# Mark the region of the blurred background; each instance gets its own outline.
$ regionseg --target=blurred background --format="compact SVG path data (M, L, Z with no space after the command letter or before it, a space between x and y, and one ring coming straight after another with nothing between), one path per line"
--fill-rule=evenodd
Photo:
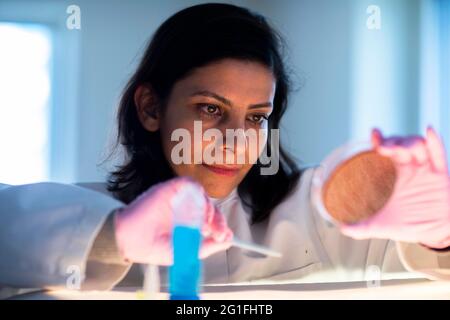
M242 0L227 2L247 7L263 14L284 35L289 47L286 57L297 90L292 95L288 112L283 122L282 139L293 155L303 164L317 164L333 149L349 141L369 139L371 127L378 126L387 135L424 134L426 125L432 124L444 138L448 150L450 145L450 0ZM116 108L122 89L133 72L148 41L157 27L172 14L190 5L212 1L162 0L74 0L0 0L0 183L16 184L44 181L71 182L103 181L112 163L102 163L114 142Z

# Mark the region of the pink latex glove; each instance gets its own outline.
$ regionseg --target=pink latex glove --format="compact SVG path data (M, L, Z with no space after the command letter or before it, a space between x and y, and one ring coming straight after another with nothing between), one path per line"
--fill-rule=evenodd
M201 217L204 221L201 231L203 240L200 250L200 258L204 258L219 251L224 250L230 247L233 234L231 230L227 227L225 219L209 200L201 185L187 177L179 177L153 186L116 214L114 219L116 240L121 255L127 260L137 263L148 263L156 265L171 265L173 257L172 242L172 235L174 218L173 201L179 192L188 189L194 193L196 199L200 199ZM193 199L185 198L181 199L181 204L178 196L178 208L184 208L191 213L200 208L194 206Z
M372 143L377 152L392 159L397 169L397 181L392 195L384 207L377 213L367 220L360 223L348 225L341 225L341 233L356 239L380 238L413 243L419 243L434 249L446 248L450 246L450 177L449 179L444 145L433 129L429 127L425 138L418 136L384 138L378 129L372 130Z

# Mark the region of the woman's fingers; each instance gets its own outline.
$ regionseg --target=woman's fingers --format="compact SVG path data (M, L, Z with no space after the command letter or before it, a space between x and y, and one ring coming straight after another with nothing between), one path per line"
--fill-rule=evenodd
M206 215L207 218L202 229L202 235L205 237L211 237L218 242L222 242L231 241L233 234L231 230L227 225L226 220L222 213L210 202L208 202L208 212Z
M213 254L226 250L231 247L231 241L225 242L218 242L212 238L205 238L202 243L201 249L199 254L201 259L203 259Z
M392 159L399 164L408 164L412 162L418 164L422 164L426 162L428 158L428 154L424 137L418 136L411 136L403 137L393 136L395 137L386 138L381 141L381 143L378 143L377 152L384 156L388 157ZM372 136L372 144L376 143L377 139L377 135L373 133Z
M410 149L412 156L416 163L417 164L421 165L427 162L428 158L428 154L425 140L423 138L419 138L415 143Z
M212 202L210 202L205 196L206 206L205 219L202 228L202 234L204 237L208 237L211 235L212 231L212 226L216 209Z
M369 238L371 236L370 229L370 223L366 221L355 224L344 224L340 225L340 229L341 233L347 236L357 240L361 240Z
M448 172L446 155L445 152L445 148L442 141L432 127L428 127L426 134L426 144L428 153L432 166L435 171L439 173L443 173Z
M211 204L213 212L211 216L212 218L209 223L205 225L202 231L204 238L200 252L200 257L205 258L215 253L228 249L231 245L233 237L233 233L227 225L225 217L222 214L215 206Z
M381 132L377 129L372 130L372 143L380 154L391 158L399 164L405 164L413 162L417 164L423 164L430 160L433 168L436 172L448 172L445 148L442 141L435 131L432 127L427 127L426 139L420 136L415 136L382 138ZM380 143L380 138L382 139Z
M382 134L380 130L377 128L373 128L371 134L371 142L374 149L378 148L382 143L384 139Z
M227 242L232 240L233 234L233 233L226 223L226 220L222 213L217 210L216 211L211 227L212 232L211 235L215 241L220 242Z
M382 155L390 158L394 160L396 163L401 164L405 164L410 163L412 159L412 155L410 151L407 149L403 147L396 145L389 146L383 145L379 147L378 147L377 151Z

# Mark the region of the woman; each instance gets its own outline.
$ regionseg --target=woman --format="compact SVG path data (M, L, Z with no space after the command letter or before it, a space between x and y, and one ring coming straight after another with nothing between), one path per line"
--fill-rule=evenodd
M182 10L164 22L156 32L123 95L118 115L118 142L125 148L126 162L110 175L108 190L101 190L104 194L91 189L105 189L100 184L78 186L49 183L4 187L0 192L1 224L0 231L0 283L5 287L28 288L70 287L85 289L111 289L128 274L132 263L171 264L171 232L173 225L172 198L181 190L193 188L204 209L203 241L200 254L204 259L204 283L218 283L285 280L290 281L341 281L364 280L366 269L377 266L385 279L415 276L405 269L426 272L432 277L440 277L448 267L450 255L436 250L450 246L450 186L446 165L434 174L432 197L425 191L423 201L416 205L415 216L397 209L411 198L394 191L391 204L371 220L358 225L334 226L323 220L311 203L310 190L316 167L300 169L274 138L287 105L289 82L280 51L281 39L261 16L236 6L223 4L204 4ZM427 139L410 137L384 139L378 131L373 132L374 147L400 164L399 155L405 168L437 162L443 155L430 154L443 148L434 132L430 130ZM265 245L283 253L283 258L260 257L230 246L232 237ZM266 151L279 167L264 175L263 155ZM420 204L432 201L439 207L432 217L426 216L426 210L419 210ZM247 133L250 128L256 133L256 144L250 146ZM140 286L142 279L125 279L124 284ZM239 142L230 146L219 139L220 135ZM233 161L209 161L220 154ZM404 190L413 190L421 181L417 179ZM217 139L205 139L205 132L214 133ZM186 148L180 148L180 142L190 142ZM187 133L188 141L181 141L180 136ZM398 252L393 242L385 239L398 240ZM196 138L196 129L200 129L201 139Z

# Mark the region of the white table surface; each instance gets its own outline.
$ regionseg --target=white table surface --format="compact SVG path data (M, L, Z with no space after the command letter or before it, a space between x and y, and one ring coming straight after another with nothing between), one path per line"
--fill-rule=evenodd
M369 299L443 299L450 300L450 282L421 280L404 280L382 281L378 287L369 287L365 282L331 283L303 284L283 284L242 286L242 285L206 287L201 294L201 299L246 300L258 299L269 300L285 299L289 300L334 299L352 300ZM141 288L120 288L107 292L95 291L83 292L64 290L30 293L15 298L18 299L46 299L90 300L94 299L107 300L126 300L143 299L143 294L138 292ZM159 293L154 299L168 299L167 293Z

